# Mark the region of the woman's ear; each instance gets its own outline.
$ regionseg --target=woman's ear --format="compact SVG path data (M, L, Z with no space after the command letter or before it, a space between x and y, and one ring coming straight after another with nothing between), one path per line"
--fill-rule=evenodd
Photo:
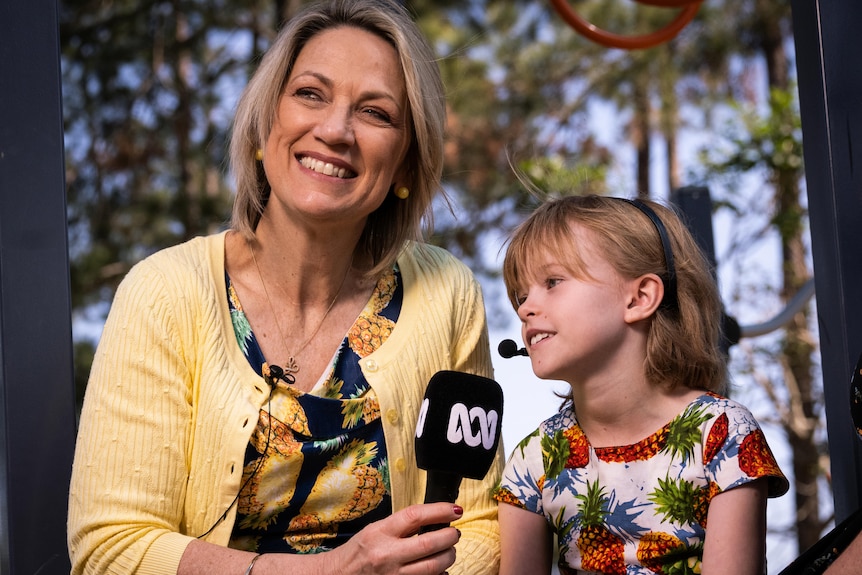
M628 299L627 309L625 315L625 320L629 323L634 323L652 316L661 303L664 295L664 285L661 279L658 275L650 273L630 281L627 293Z

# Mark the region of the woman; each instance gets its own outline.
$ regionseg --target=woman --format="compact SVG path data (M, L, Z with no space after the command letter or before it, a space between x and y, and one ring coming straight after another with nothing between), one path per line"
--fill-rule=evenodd
M376 573L496 573L499 554L496 508L489 495L503 468L501 452L484 481L464 480L458 502L421 505L426 481L414 462L413 433L425 386L435 371L450 369L490 376L491 368L481 290L469 270L445 251L419 243L421 221L440 185L445 111L442 86L433 54L404 9L390 0L337 0L309 8L289 22L261 63L239 102L230 153L238 188L231 230L161 251L135 266L117 292L93 366L82 415L70 494L69 545L74 573ZM449 523L453 526L414 536L422 526Z

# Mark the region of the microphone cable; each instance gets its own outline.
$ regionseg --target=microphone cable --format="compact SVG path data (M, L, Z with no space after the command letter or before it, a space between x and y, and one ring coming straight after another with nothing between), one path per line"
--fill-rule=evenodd
M271 420L267 427L266 441L261 455L258 459L252 472L241 485L235 497L223 513L213 524L210 528L200 535L196 536L196 539L202 539L211 533L221 522L225 520L229 512L237 502L243 491L259 471L263 463L270 444L272 433L272 424ZM272 395L277 388L277 385L270 385L271 389L267 402L267 412L270 419L272 418L271 405Z

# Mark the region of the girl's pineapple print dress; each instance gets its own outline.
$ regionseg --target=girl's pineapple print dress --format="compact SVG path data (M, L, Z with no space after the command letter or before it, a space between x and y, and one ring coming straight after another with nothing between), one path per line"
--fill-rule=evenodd
M359 360L379 348L392 331L401 309L402 297L400 275L394 270L379 280L369 302L344 339L327 373L311 392L303 393L273 379L270 367L265 361L235 291L227 278L229 304L237 339L250 363L275 390L260 412L258 424L246 452L244 472L237 502L237 517L229 546L256 552L316 553L331 549L343 543L367 524L391 514L388 462L378 400L359 369Z
M770 498L786 493L789 484L779 468L754 417L743 405L708 392L691 403L680 415L652 435L635 444L617 447L593 448L582 431L570 406L546 421L516 447L507 464L495 499L544 515L558 538L561 574L593 573L627 575L667 574L699 574L710 499L716 494L766 476Z

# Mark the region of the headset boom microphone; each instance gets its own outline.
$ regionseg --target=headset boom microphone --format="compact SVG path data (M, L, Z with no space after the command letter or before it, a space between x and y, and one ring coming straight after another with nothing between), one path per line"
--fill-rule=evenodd
M507 359L519 355L528 356L527 348L519 348L514 340L510 339L506 339L501 341L498 347L498 352L502 357Z
M416 455L418 467L427 471L425 503L446 501L454 503L457 498L462 478L483 479L493 463L500 437L503 409L503 393L498 383L485 377L456 371L438 371L429 381L419 415L415 438ZM447 525L425 526L420 532L438 529Z

